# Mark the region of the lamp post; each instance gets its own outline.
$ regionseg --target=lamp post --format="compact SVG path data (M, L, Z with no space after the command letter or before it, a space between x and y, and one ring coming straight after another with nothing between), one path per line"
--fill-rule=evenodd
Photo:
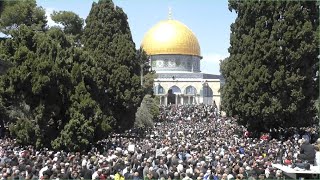
M162 103L162 95L159 94L163 94L162 88L160 93L160 86L161 88L160 82L161 81L157 80L157 84L154 89L155 89L156 93L155 91L155 94L158 95L160 102L160 106Z

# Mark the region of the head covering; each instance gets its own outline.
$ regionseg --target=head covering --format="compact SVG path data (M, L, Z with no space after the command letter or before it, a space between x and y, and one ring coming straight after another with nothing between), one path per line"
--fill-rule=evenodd
M235 177L231 174L230 173L227 177L228 180L233 179Z

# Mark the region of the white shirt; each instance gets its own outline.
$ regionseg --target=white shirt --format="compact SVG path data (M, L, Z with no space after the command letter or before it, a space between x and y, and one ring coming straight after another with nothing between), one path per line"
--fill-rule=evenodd
M92 180L94 180L98 178L99 177L98 172L99 171L95 171L92 175Z
M48 170L48 166L46 166L42 168L39 172L39 177L40 179L43 175L43 172L47 170Z
M177 169L179 173L183 171L183 165L181 164L180 163L177 167Z

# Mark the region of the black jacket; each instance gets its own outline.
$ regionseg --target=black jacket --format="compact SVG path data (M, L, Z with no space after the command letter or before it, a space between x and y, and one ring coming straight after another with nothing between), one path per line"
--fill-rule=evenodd
M305 157L304 156L305 160L307 160L314 161L316 152L314 146L308 142L306 142L302 144L300 149L300 153L304 155Z

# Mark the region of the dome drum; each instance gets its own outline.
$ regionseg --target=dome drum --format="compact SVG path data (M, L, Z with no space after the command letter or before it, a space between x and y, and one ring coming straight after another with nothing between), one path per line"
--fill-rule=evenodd
M200 72L200 57L198 56L184 55L172 54L174 55L152 55L151 58L151 63L152 69L156 71L156 72L167 71L175 71L194 72Z

